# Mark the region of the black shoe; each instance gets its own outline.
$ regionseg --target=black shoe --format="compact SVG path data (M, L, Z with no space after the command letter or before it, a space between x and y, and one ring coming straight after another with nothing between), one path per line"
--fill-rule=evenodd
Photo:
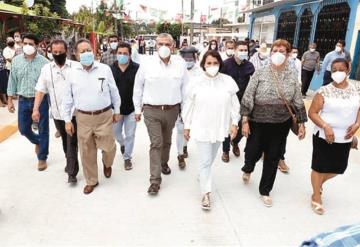
M130 170L134 167L132 167L132 163L130 159L126 160L125 159L124 166L125 170Z
M154 195L158 194L158 192L160 189L160 185L158 184L152 183L149 188L147 192L149 193L147 194Z
M184 158L188 158L188 155L187 146L184 146L183 149L183 156Z
M167 165L169 164L163 164L162 167L162 173L165 175L169 175L171 172L171 170L169 166Z
M75 176L71 176L69 175L68 179L68 183L74 184L77 183L77 178Z
M122 154L124 154L125 150L125 146L123 144L120 148Z

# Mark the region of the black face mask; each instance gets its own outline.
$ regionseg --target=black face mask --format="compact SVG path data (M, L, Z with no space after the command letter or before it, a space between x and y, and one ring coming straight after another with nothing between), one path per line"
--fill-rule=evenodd
M66 58L66 53L61 53L63 54L59 54L57 55L53 54L54 61L57 62L55 63L61 66L65 64Z
M15 42L11 42L13 41L9 42L6 44L10 47L13 47L15 44Z

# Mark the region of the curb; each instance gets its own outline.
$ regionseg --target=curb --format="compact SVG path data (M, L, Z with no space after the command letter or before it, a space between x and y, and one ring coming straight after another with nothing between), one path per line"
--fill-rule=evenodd
M16 121L15 123L6 125L2 127L0 127L0 143L1 143L7 139L18 131L18 125Z

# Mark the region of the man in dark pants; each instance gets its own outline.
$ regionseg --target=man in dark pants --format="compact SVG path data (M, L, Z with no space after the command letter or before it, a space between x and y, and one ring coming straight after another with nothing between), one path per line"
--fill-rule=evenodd
M230 76L235 80L239 88L237 95L240 103L245 90L251 77L255 71L255 69L251 62L248 61L249 56L247 43L244 41L240 41L235 44L235 55L225 61L221 72ZM230 144L230 136L225 139L223 143L223 150L222 161L227 163L231 159L229 158ZM236 157L240 157L240 150L238 145L242 137L241 131L238 131L238 133L234 140L232 140L231 144L233 147L233 152ZM240 130L241 128L241 120L239 123Z
M39 111L39 107L44 98L49 94L49 98L52 115L53 116L56 128L59 132L62 140L63 150L66 157L66 165L65 170L68 174L68 183L76 183L77 181L76 177L79 170L78 156L77 135L73 135L71 136L66 133L65 126L65 122L62 115L61 108L62 101L64 94L64 88L72 68L76 62L68 60L66 57L67 51L67 44L62 40L55 40L51 42L50 48L54 58L54 61L46 65L42 68L41 73L35 88L36 92L35 101L33 109L32 119L37 122L41 116ZM71 120L76 130L76 121L74 116Z
M303 97L305 97L309 87L315 71L315 69L319 75L320 71L320 54L316 49L316 45L317 44L313 43L309 45L309 50L307 51L303 54L301 62L302 66L301 79L302 85L301 90Z

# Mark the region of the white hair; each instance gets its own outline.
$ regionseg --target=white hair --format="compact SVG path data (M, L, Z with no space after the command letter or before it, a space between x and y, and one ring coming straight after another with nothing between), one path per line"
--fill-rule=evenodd
M173 38L170 34L166 33L162 33L158 35L156 39L157 44L159 41L159 39L164 38L166 38L170 40L172 44L174 43L174 39Z

